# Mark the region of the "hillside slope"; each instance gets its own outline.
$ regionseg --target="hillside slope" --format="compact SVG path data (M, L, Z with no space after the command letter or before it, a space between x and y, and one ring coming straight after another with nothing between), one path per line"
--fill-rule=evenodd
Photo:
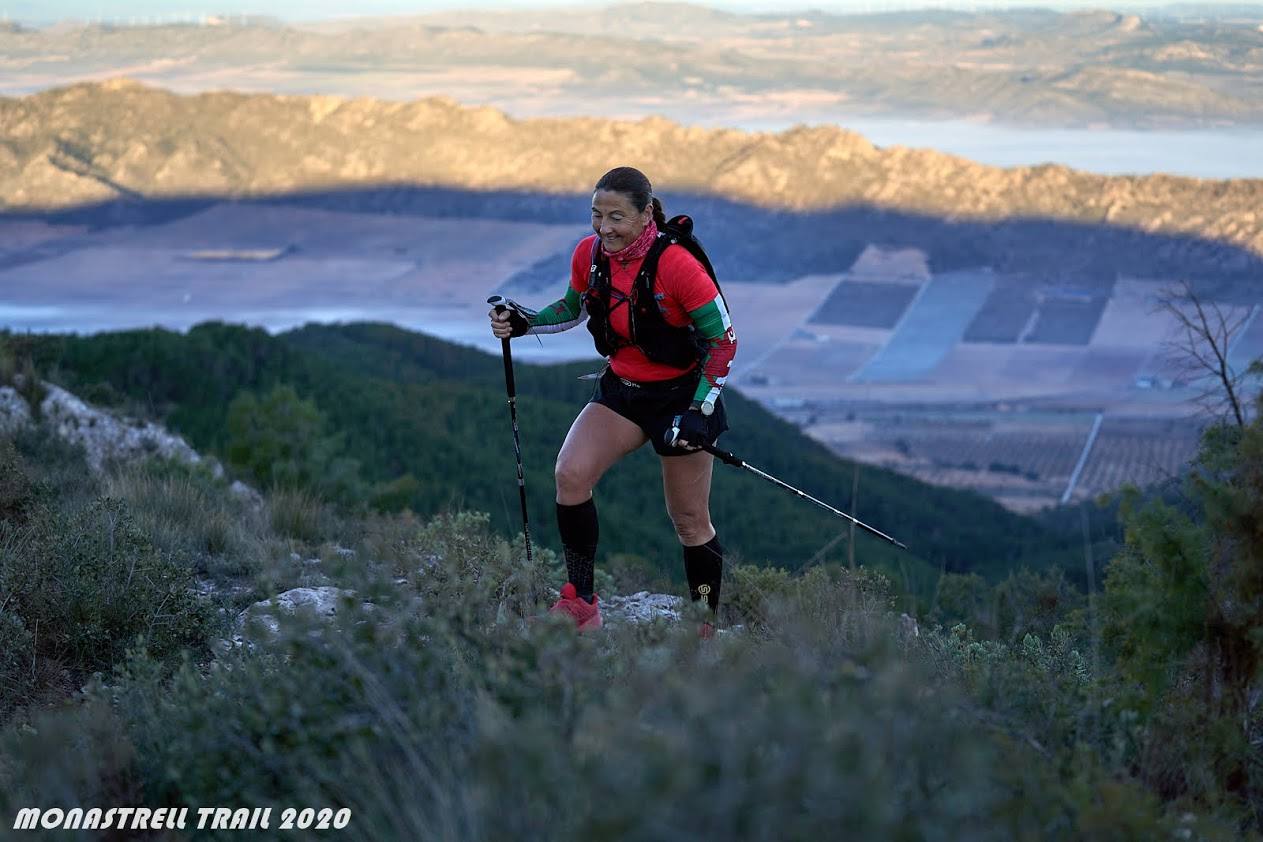
M272 338L262 331L211 323L183 335L157 330L102 334L90 337L50 336L36 339L40 366L55 370L67 385L90 395L121 397L145 405L203 452L224 452L228 404L237 393L287 383L317 404L371 482L382 483L409 474L419 482L409 505L423 515L454 506L489 511L497 529L507 532L519 529L512 453L500 359L386 325L311 326ZM902 553L861 533L857 546L858 561L886 569L924 593L939 569L976 571L995 579L1022 562L1038 566L1075 557L1078 536L1064 538L977 495L928 486L878 469L863 468L857 515L909 544L913 553ZM715 521L735 558L796 569L844 529L839 520L748 474L717 466L712 508ZM567 428L592 387L574 377L592 367L581 364L548 368L518 367L519 408L532 521L539 542L556 547L551 466ZM759 467L841 507L849 507L852 467L732 390L728 395L732 430L720 442ZM602 554L633 553L678 578L679 550L663 506L657 460L645 449L608 474L596 493L602 517ZM845 558L845 541L828 558Z

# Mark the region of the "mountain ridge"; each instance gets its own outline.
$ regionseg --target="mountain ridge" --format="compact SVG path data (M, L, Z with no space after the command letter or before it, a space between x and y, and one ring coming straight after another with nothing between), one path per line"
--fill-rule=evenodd
M1025 217L1127 226L1143 231L1201 236L1263 256L1263 179L1208 180L1166 175L1110 176L1083 173L1058 164L1000 169L931 150L875 146L859 134L836 126L798 127L776 133L689 127L656 116L628 122L598 118L515 118L490 107L466 107L449 98L430 98L404 103L372 99L226 92L181 95L125 79L73 85L0 102L0 209L10 212L46 210L133 196L150 198L195 195L256 196L310 189L396 183L484 190L516 189L575 194L587 193L596 174L624 162L645 168L662 192L684 191L728 198L792 212L862 204L973 221Z

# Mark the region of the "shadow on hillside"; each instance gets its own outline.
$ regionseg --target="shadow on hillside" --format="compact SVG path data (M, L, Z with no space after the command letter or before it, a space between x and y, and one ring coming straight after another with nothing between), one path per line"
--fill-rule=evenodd
M844 272L868 244L924 250L934 272L990 267L998 273L1105 295L1119 276L1167 280L1190 278L1207 297L1234 303L1256 303L1260 294L1250 286L1263 276L1263 258L1233 245L1193 236L1161 234L1112 225L1025 218L990 221L950 219L858 204L809 213L769 209L710 196L690 194L665 194L668 215L682 211L691 214L723 280L782 281L807 274ZM207 195L153 200L129 198L52 211L0 212L0 219L30 219L100 228L158 225L195 214L224 200L246 205L290 206L356 213L572 224L580 235L588 222L588 195L551 195L520 191L479 191L399 185L302 192L232 200ZM37 248L0 257L0 269L55 255ZM567 256L559 254L537 268L552 278Z

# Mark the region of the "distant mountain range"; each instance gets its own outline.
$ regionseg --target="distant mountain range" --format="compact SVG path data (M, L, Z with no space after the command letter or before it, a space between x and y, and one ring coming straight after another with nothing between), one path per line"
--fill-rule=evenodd
M437 93L502 108L515 115L553 114L705 116L718 123L836 121L843 115L889 114L994 120L1024 125L1180 127L1263 124L1263 16L1142 16L1100 11L1064 13L1033 9L980 13L926 11L864 15L803 13L733 14L686 3L632 3L623 5L510 11L467 11L398 18L355 19L300 26L259 19L203 17L203 25L62 24L44 29L0 26L0 92L24 93L74 81L126 74L183 91L220 89L368 95L404 100Z
M1252 275L1263 250L1263 180L1210 181L1159 175L1112 177L1086 174L1055 165L1000 170L932 151L875 147L858 134L835 128L801 128L773 134L691 128L660 119L625 122L587 118L516 120L490 108L464 108L445 98L402 103L375 100L217 93L186 97L118 79L100 84L82 84L16 99L0 99L0 207L11 214L116 200L195 196L240 197L398 185L582 196L607 167L627 163L644 167L661 190L735 200L774 210L817 210L849 207L922 216L942 223L1053 220L1102 230L1147 232L1180 236L1170 248L1193 253L1200 274Z

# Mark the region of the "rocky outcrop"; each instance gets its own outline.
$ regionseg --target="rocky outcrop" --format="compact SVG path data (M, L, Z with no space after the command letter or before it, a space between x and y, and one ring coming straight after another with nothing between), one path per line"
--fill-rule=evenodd
M253 625L267 636L274 637L280 633L280 621L277 615L293 615L301 611L310 612L313 617L330 618L336 614L339 602L344 598L354 598L354 591L330 586L293 588L268 599L257 602L245 609L239 614L234 627L233 643L240 644Z
M0 434L10 434L31 423L31 414L29 406L24 398L11 386L0 386Z
M166 458L192 465L208 464L213 477L220 478L224 473L222 465L215 459L206 460L180 436L155 423L128 418L90 405L66 390L51 383L41 382L41 388L45 396L40 405L39 419L59 437L83 448L88 466L99 473L112 461L124 462L151 457ZM31 408L21 393L12 386L0 386L0 434L9 434L35 422ZM262 494L237 479L230 485L229 492L257 510L264 502Z
M614 596L601 602L602 623L610 625L651 623L659 620L678 621L684 605L683 598L676 596L641 591L630 595Z
M60 387L45 383L46 396L41 405L41 417L63 440L83 446L90 467L99 472L110 459L126 461L147 456L165 457L190 464L199 464L202 460L201 456L179 436L154 423L123 418L91 406Z

